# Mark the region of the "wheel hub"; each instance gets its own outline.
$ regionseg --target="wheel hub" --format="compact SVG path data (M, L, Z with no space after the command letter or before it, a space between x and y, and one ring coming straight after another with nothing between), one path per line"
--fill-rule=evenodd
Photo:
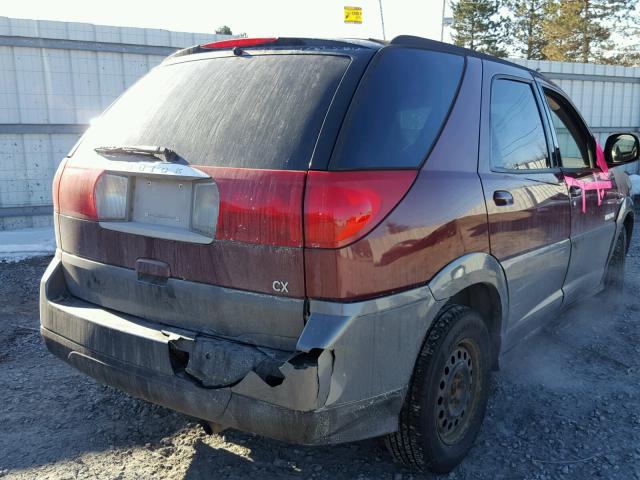
M473 394L473 359L468 349L462 345L458 345L450 355L446 362L442 372L436 404L436 421L441 439L446 443L453 443L466 426Z
M451 384L449 392L446 398L447 400L447 406L449 415L453 417L459 417L467 404L471 382L471 378L469 373L469 369L465 363L458 362L454 368L454 370L451 375Z

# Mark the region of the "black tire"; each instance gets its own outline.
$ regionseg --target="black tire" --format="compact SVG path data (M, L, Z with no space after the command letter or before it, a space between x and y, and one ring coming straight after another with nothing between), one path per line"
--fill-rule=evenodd
M484 418L488 396L491 361L491 347L489 333L481 316L467 306L449 305L439 314L428 333L417 360L405 402L399 418L399 430L387 436L385 442L394 459L408 467L421 471L429 470L435 473L447 473L460 463L473 445Z
M623 295L624 283L625 261L627 249L627 238L626 229L623 227L616 241L613 252L608 264L604 279L604 293L608 298L615 299Z

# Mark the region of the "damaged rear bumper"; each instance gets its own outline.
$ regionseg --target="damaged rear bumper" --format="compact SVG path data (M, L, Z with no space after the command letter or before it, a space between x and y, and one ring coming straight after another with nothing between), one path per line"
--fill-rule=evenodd
M66 287L64 270L60 257L56 256L43 277L40 296L41 333L49 350L72 366L103 383L116 387L132 395L210 422L298 444L320 444L346 442L380 435L397 430L397 421L421 339L414 331L418 323L427 330L436 302L423 290L403 299L379 299L371 303L341 305L324 302L313 302L311 314L294 353L244 344L163 325L102 308L71 295Z

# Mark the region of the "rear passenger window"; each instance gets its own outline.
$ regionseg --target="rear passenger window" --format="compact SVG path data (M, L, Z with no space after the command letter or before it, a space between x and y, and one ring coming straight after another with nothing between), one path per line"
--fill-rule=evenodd
M494 80L492 85L490 115L491 149L491 167L503 170L520 170L545 169L550 167L547 145L542 122L540 114L531 85L527 83L503 79Z
M454 99L464 69L464 59L460 56L438 52L414 49L389 48L383 50L379 57L366 73L350 107L336 145L331 163L331 169L415 168L421 164L436 138Z

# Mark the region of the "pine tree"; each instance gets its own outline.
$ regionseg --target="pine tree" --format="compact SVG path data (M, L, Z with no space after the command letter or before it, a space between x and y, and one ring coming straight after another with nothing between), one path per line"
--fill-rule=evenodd
M601 58L599 62L606 64L627 66L630 67L640 67L640 44L636 44L631 46L622 48L615 54Z
M628 66L633 66L640 67L640 2L636 8L636 12L628 17L626 22L620 22L620 26L617 33L624 38L624 42L618 42L618 47L601 59L606 63Z
M512 18L511 22L511 36L515 41L515 51L527 59L546 59L544 52L547 42L544 32L544 28L545 19L553 5L553 0L509 0L506 5L510 12Z
M457 45L485 53L498 56L507 56L504 47L504 40L506 35L507 21L499 15L501 5L498 0L457 0L451 4L453 16L452 33L453 42Z
M631 11L635 4L636 0L558 0L550 9L543 28L547 43L543 48L544 55L550 60L587 62L601 60L612 47L608 42L619 20Z
M215 33L218 34L233 35L233 33L230 27L226 25L222 25L224 26L218 27L219 28L215 29Z

